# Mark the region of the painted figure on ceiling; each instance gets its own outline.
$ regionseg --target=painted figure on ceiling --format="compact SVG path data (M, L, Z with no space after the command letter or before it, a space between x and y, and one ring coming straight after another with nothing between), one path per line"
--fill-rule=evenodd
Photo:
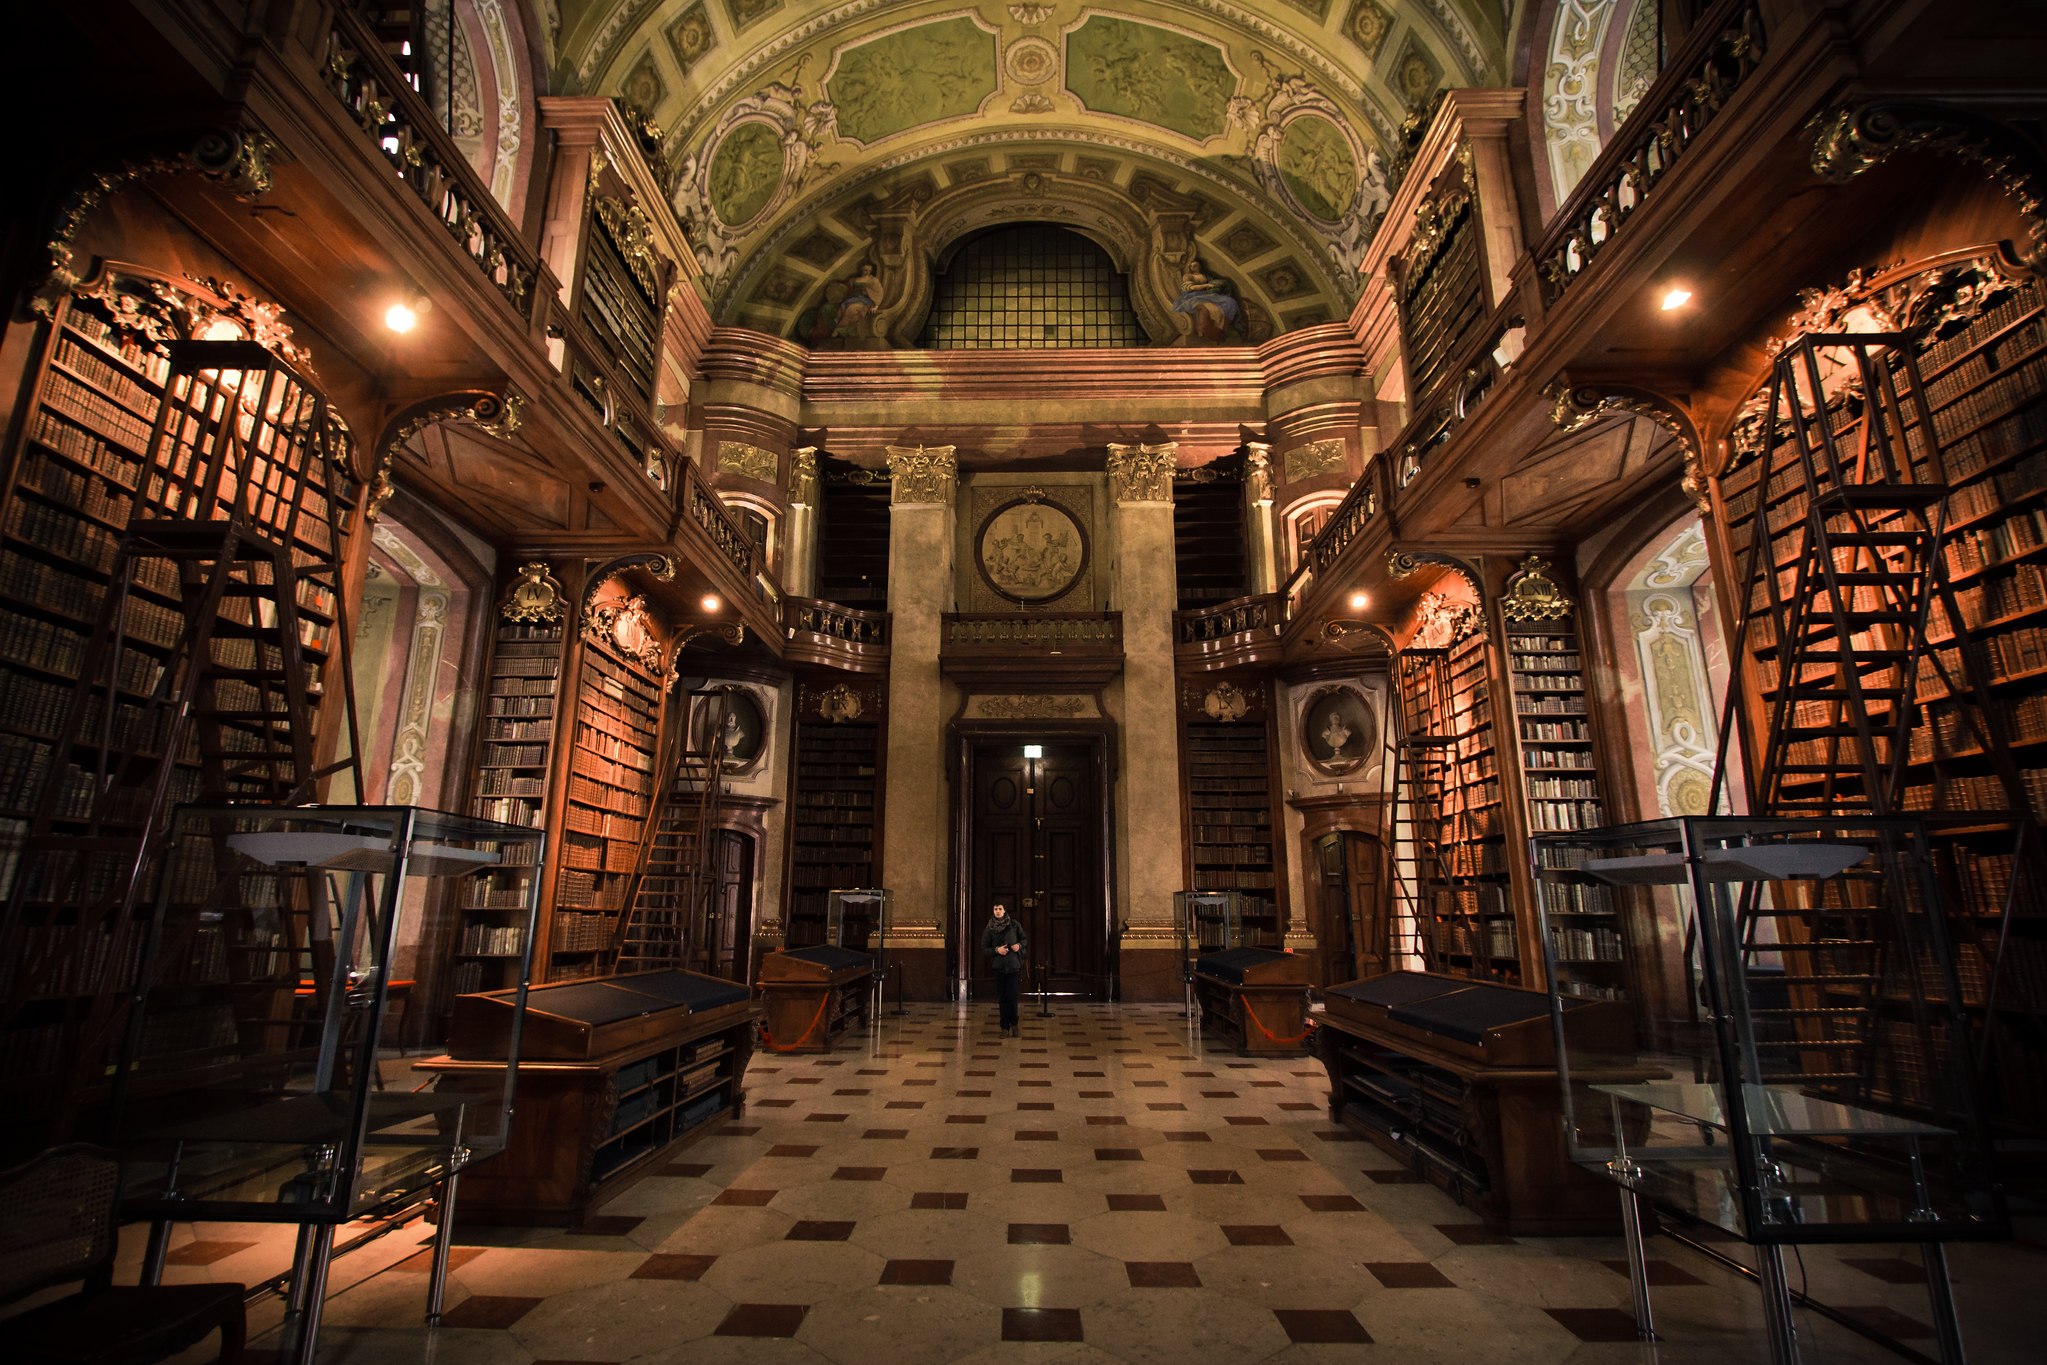
M875 336L872 318L881 298L883 286L873 261L865 260L854 275L826 285L823 302L799 316L795 338L816 349L865 349L881 344Z
M1245 330L1243 308L1230 281L1208 276L1198 255L1190 253L1183 266L1179 282L1180 291L1173 310L1190 318L1190 340L1219 345L1232 338L1243 340Z

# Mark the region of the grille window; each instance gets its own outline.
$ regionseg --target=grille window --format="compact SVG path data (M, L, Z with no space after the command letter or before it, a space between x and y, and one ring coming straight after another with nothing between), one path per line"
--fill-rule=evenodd
M1150 342L1129 303L1126 280L1102 248L1078 234L1050 226L1030 225L993 230L963 245L936 282L934 302L918 344L929 349L1007 349L1141 346Z

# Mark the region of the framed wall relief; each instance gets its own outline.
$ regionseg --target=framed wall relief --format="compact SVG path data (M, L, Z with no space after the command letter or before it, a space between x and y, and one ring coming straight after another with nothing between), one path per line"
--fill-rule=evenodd
M1345 776L1363 767L1378 741L1376 721L1369 703L1361 693L1351 687L1329 686L1312 693L1301 713L1299 743L1312 768L1328 776Z
M1085 526L1065 507L1030 492L997 505L980 523L975 538L976 567L983 582L1001 598L1021 606L1052 602L1070 591L1088 568L1090 550Z
M718 695L695 697L691 722L691 746L697 753L707 753L712 745L714 723L723 738L727 772L735 774L748 774L760 761L766 749L767 723L765 711L757 694L750 689L734 687L723 691L724 706L720 708Z

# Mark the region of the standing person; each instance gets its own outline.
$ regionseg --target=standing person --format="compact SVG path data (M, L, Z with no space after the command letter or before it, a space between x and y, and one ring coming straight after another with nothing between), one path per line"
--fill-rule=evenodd
M981 941L984 954L990 958L998 990L1000 1027L1005 1036L1018 1036L1018 998L1023 955L1027 940L1020 924L1010 917L1003 903L992 905L991 916L982 933Z

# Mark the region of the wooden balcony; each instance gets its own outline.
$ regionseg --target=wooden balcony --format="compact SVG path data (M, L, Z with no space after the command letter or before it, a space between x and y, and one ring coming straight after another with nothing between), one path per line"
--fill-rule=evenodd
M1014 613L945 614L939 663L944 674L965 685L1099 687L1120 674L1124 662L1120 613Z
M859 673L880 673L886 671L889 655L889 613L848 608L830 601L808 598L788 598L783 600L784 657L790 664L806 664Z
M1183 670L1203 671L1224 669L1268 661L1278 656L1279 644L1286 620L1283 597L1276 593L1241 598L1208 607L1175 613L1176 664Z

